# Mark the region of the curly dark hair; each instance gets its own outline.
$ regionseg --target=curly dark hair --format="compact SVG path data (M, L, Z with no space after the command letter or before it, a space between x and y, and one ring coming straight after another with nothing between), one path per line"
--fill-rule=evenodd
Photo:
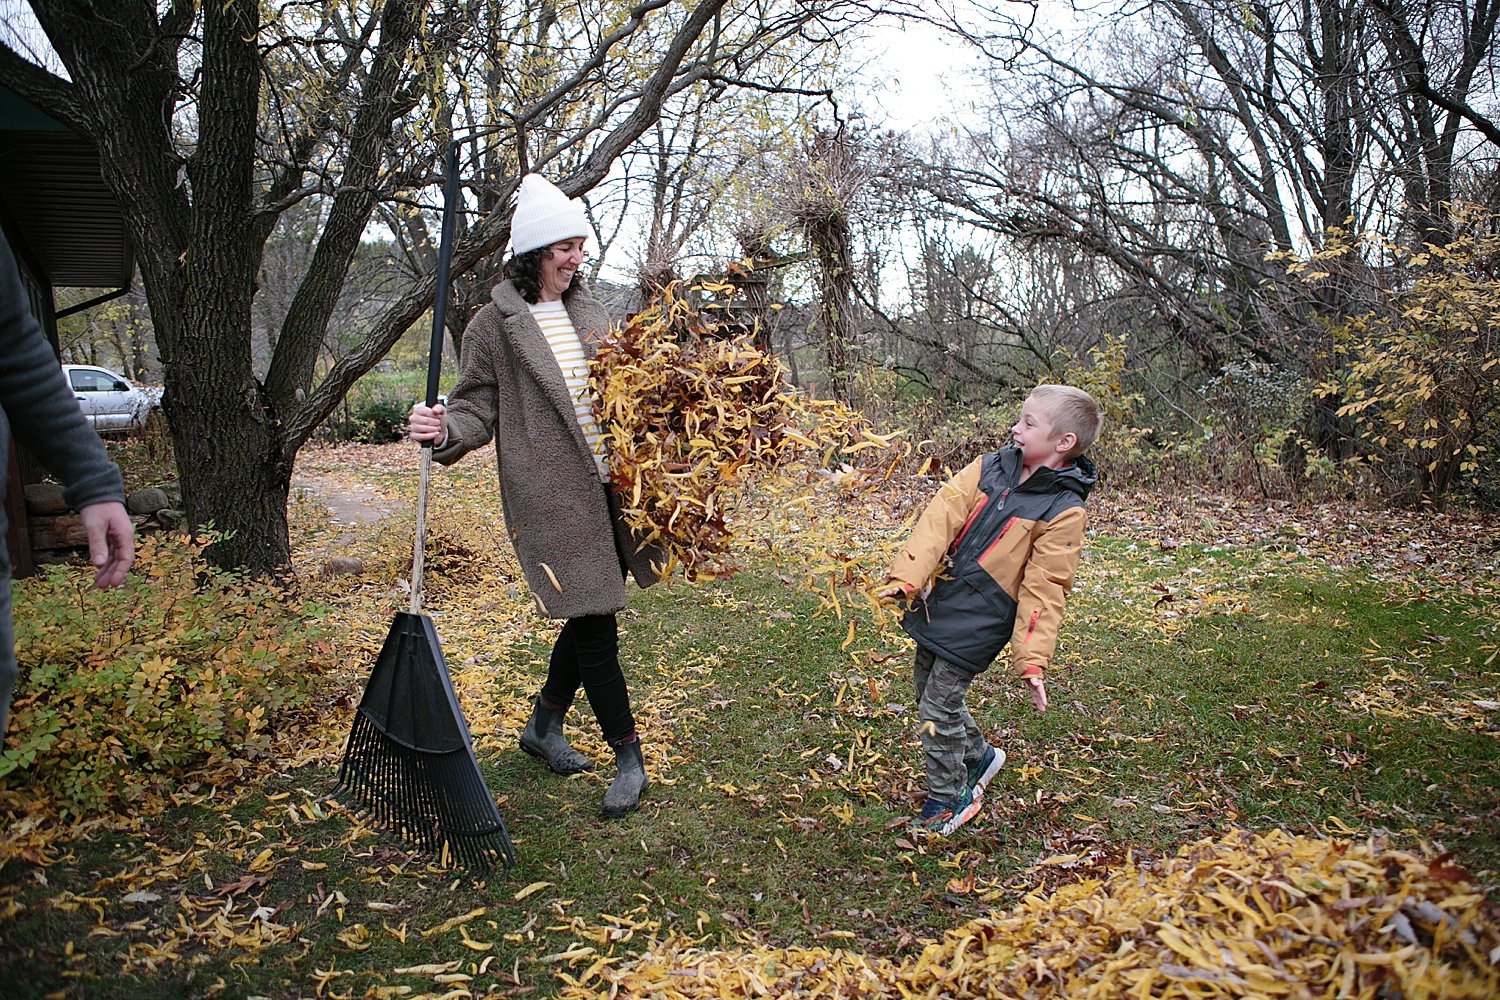
M503 276L515 284L523 299L531 305L539 301L541 287L540 264L551 251L550 247L542 247L537 249L513 255L505 261L502 271ZM578 283L582 275L581 267L574 275L569 286L569 291Z

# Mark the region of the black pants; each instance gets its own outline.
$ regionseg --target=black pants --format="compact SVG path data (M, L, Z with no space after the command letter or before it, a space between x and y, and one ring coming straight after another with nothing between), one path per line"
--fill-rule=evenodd
M613 745L627 740L636 730L628 692L618 656L618 625L614 613L568 619L564 624L551 653L547 679L541 691L542 702L555 709L565 709L572 704L578 689L582 685L606 741Z

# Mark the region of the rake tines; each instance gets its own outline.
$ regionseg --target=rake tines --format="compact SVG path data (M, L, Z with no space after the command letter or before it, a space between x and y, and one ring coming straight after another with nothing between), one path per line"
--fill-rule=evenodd
M483 870L497 865L507 871L515 862L514 847L472 753L470 739L430 621L425 615L397 614L357 711L333 793L335 798L420 850L429 851L445 861Z

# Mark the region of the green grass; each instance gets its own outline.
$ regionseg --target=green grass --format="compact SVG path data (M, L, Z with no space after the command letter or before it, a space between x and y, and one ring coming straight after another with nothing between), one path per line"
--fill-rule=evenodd
M1494 893L1500 861L1500 744L1495 715L1454 714L1459 707L1496 696L1495 601L1457 595L1397 603L1390 583L1217 553L1212 574L1191 576L1209 552L1140 553L1118 539L1098 539L1085 568L1051 686L1054 710L1038 716L999 669L976 682L970 704L985 730L1012 754L979 819L950 840L917 850L902 839L921 784L909 683L910 645L896 632L843 649L845 628L767 566L753 566L730 582L636 591L622 620L622 651L656 779L639 814L611 824L595 816L608 774L560 779L517 750L512 732L476 732L481 763L518 847L520 863L507 879L437 872L382 837L352 834L349 819L317 804L334 776L315 767L273 777L224 813L194 805L148 819L140 831L71 844L67 860L43 867L15 860L0 868L0 959L11 997L314 996L362 996L376 987L406 985L436 997L452 987L395 968L456 961L470 991L546 996L594 960L546 960L578 947L631 955L653 935L686 934L711 945L823 943L881 955L907 955L944 930L1069 874L1068 868L1033 869L1038 859L1068 853L1106 864L1129 853L1152 856L1232 826L1387 835L1400 847L1450 851ZM257 906L270 907L287 940L227 945L208 932L173 930L211 921L214 906L228 906L238 931ZM160 901L127 904L139 870L159 871L161 855L191 851L200 861L148 886ZM548 640L536 633L513 646L540 683ZM463 930L488 950L465 947L459 929L422 933L480 908ZM569 729L587 735L592 724L581 698ZM253 859L271 849L270 877L258 883ZM494 698L522 700L527 692L497 680ZM456 619L445 618L439 634L460 648ZM169 946L172 957L153 968L151 949ZM534 882L550 883L518 901L514 896Z

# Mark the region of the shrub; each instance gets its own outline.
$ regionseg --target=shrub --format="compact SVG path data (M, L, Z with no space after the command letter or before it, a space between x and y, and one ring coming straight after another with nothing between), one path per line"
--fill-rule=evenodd
M354 409L342 439L364 443L379 444L402 440L411 404L410 400L389 398L376 398L363 403Z
M334 440L378 444L401 440L404 435L406 422L412 404L425 396L426 371L371 371L355 383L346 395L342 405L323 425L322 432Z
M177 478L173 444L169 426L163 410L156 408L149 413L144 427L140 433L127 436L111 436L104 441L111 459L120 467L127 490L143 486L155 485Z
M254 757L269 750L271 729L279 715L304 703L329 660L320 629L295 597L277 585L211 569L201 555L212 540L152 535L141 539L136 565L123 588L107 591L90 591L88 574L72 567L51 567L40 577L20 582L15 590L16 648L20 671L8 746L0 757L0 792L23 781L55 799L62 813L80 816L165 790L190 769Z
M1361 251L1384 256L1390 266L1371 270L1375 307L1332 328L1336 367L1313 391L1338 403L1337 416L1351 421L1362 452L1356 458L1375 467L1403 473L1416 497L1439 504L1455 489L1482 484L1500 435L1500 315L1500 235L1496 235L1496 215L1474 206L1453 206L1454 236L1447 244L1414 248L1399 246L1369 234L1360 242L1339 231L1330 232L1325 250L1288 268L1313 285L1329 275L1326 269Z
M1144 397L1130 386L1126 339L1112 336L1083 359L1060 349L1056 372L1041 373L1009 386L996 386L993 398L980 405L944 403L932 395L902 391L894 373L877 368L857 375L856 396L869 401L862 409L875 425L887 429L901 428L915 447L906 465L924 473L937 474L944 469L955 470L980 455L1011 443L1011 429L1027 396L1038 383L1059 382L1087 390L1099 404L1103 418L1103 432L1087 453L1105 475L1139 475L1144 465L1158 460L1151 427L1140 426Z
M1261 495L1267 497L1283 493L1291 483L1282 474L1282 456L1288 447L1295 445L1299 419L1306 405L1307 392L1304 380L1294 372L1253 360L1242 360L1229 363L1203 385L1202 394L1212 408L1216 428L1226 439L1226 459L1252 481Z
M1105 475L1118 475L1129 469L1138 469L1150 453L1149 442L1153 434L1152 428L1140 425L1143 397L1129 386L1131 368L1128 337L1111 334L1098 346L1090 350L1087 363L1063 351L1064 369L1059 381L1083 389L1091 394L1099 406L1103 420L1100 436L1090 450L1090 455Z

